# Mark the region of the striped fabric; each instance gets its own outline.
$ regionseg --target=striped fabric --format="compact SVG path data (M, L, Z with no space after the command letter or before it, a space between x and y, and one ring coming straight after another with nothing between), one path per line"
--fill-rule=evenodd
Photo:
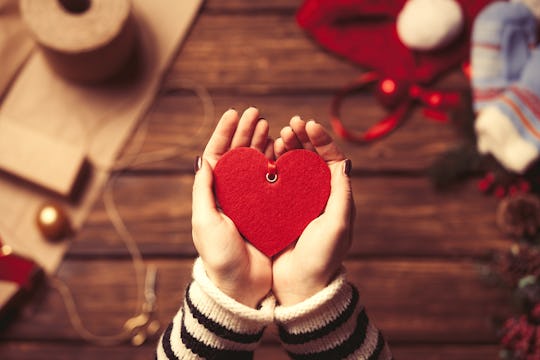
M276 307L275 314L275 320L278 325L280 340L292 359L393 359L390 351L381 333L369 320L366 312L359 300L359 294L354 286L346 282L344 275L341 275L326 288L306 301L290 307Z
M176 315L162 336L156 354L157 359L247 359L252 359L254 350L260 342L265 327L273 321L274 299L269 297L263 301L260 309L254 309L237 302L226 295L213 285L206 275L202 262L199 258L195 263L193 272L194 282L188 286L185 295L183 306Z
M193 272L194 280L187 288L183 305L161 337L156 353L156 359L252 359L254 351L259 344L266 326L273 321L277 323L281 342L292 359L391 359L392 355L380 331L370 323L365 310L360 303L360 297L355 287L346 282L343 273L327 287L302 303L288 307L276 306L274 297L269 297L263 301L259 309L253 309L237 302L226 295L213 285L206 275L202 263L199 258L195 263Z
M495 105L499 107L501 111L510 119L521 135L526 141L540 145L540 100L538 96L527 89L516 86L511 86L504 94L500 96Z

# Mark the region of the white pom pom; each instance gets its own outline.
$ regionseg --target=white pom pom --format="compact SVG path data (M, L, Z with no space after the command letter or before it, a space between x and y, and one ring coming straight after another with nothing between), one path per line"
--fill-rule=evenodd
M399 14L397 20L397 29L398 35L403 44L411 49L420 50L433 50L441 48L447 45L455 39L460 33L464 25L464 16L461 8L458 2L454 0L408 0Z

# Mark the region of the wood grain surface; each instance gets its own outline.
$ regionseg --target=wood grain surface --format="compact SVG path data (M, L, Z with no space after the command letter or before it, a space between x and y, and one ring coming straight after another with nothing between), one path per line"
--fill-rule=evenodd
M460 138L454 126L426 120L418 109L394 134L367 147L338 142L353 162L353 186L357 209L353 246L346 263L350 280L358 286L371 318L386 336L397 359L496 359L499 351L496 322L512 313L511 299L507 292L490 284L485 278L486 267L494 253L508 248L512 242L499 232L495 224L496 199L480 194L474 180L443 193L434 190L425 170L444 152L460 143ZM256 105L270 124L274 137L295 113L328 124L329 105L334 93L365 70L327 52L314 43L295 23L295 12L302 1L208 0L164 82L153 107L144 120L149 124L141 151L146 152L175 147L175 155L163 161L142 164L120 174L113 188L118 210L141 249L145 260L158 268L158 315L163 326L170 320L180 305L196 253L191 241L191 206L192 164L194 156L201 153L218 115L230 107L240 110ZM84 324L92 331L102 334L114 334L136 309L137 294L134 273L128 253L109 220L102 201L97 201L83 229L76 235L58 274L71 287ZM24 309L19 318L0 334L0 359L152 359L156 339L138 348L127 345L104 348L83 342L70 325L60 295L46 287ZM356 129L365 128L386 113L366 91L346 99L343 113L349 126ZM286 359L271 327L256 354L256 359ZM193 84L205 87L213 99L216 114L212 120L205 120L200 99L194 93ZM468 83L457 71L441 80L437 86L467 91ZM138 145L133 143L124 150L128 154Z

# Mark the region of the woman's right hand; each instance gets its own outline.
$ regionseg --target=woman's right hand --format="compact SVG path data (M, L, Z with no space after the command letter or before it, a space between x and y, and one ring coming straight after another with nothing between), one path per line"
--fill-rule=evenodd
M277 256L273 262L273 291L279 303L284 306L294 305L305 300L326 287L339 272L352 240L352 230L355 213L354 203L349 175L351 168L351 163L339 149L327 131L319 124L313 121L305 122L298 117L294 117L290 120L290 125L281 130L281 137L275 141L275 153L277 157L287 151L301 148L318 153L327 163L331 173L331 192L325 208L322 214L311 222L303 231L296 243Z

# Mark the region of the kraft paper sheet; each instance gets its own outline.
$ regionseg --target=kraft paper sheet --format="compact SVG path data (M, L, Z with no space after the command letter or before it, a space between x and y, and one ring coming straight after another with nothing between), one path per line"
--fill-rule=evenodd
M38 49L34 49L8 90L0 107L0 121L14 121L62 141L85 147L89 161L100 165L100 170L93 169L93 175L76 204L61 200L67 209L74 227L80 228L108 178L109 173L103 168L112 165L138 122L150 106L158 89L164 74L197 13L202 0L179 1L175 0L133 0L134 13L139 30L140 55L140 71L135 82L85 87L67 82L50 70ZM46 241L39 233L34 220L37 209L43 202L51 199L51 195L0 173L0 232L5 242L17 252L34 260L50 274L57 269L69 245L69 241L55 244ZM18 21L13 20L12 27L18 31L25 44L19 56L13 60L13 64L22 63L32 44ZM16 289L13 285L0 281L0 308L9 299ZM2 36L2 4L0 0L0 36ZM0 62L4 65L2 58L3 49L0 43ZM0 78L0 93L3 82Z

